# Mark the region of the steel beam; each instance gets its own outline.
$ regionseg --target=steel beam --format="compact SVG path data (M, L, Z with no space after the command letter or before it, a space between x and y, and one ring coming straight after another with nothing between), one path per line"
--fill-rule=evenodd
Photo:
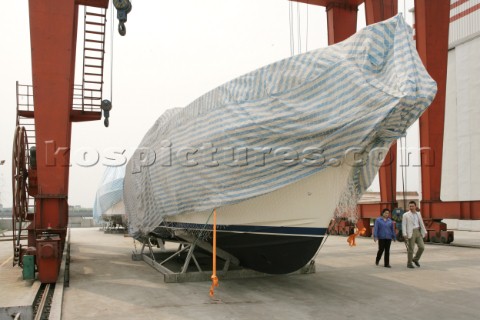
M330 1L326 7L327 15L328 37L328 44L331 45L342 41L346 39L352 35L356 32L357 20L358 5L347 3L339 3L336 1Z
M373 24L390 18L398 14L398 0L365 0L365 5L366 21L367 25Z
M328 44L331 45L345 40L356 32L357 18L358 6L364 2L364 0L290 0L294 2L300 2L312 5L322 6L326 7L328 32Z
M332 4L345 5L354 6L358 6L364 2L366 0L291 0L289 1L295 2L299 2L312 5L316 5L326 7Z

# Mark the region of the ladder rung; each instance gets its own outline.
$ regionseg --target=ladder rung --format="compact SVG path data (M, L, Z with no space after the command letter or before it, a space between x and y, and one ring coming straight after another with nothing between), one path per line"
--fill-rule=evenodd
M104 14L95 13L91 12L86 12L86 15L88 15L102 17L106 17L106 15Z
M99 68L103 68L103 66L89 65L85 65L85 67Z
M104 50L103 49L91 48L83 48L86 50L93 51L104 52Z
M102 90L100 89L84 89L84 91L91 92L102 92Z
M88 59L103 60L103 58L96 57L86 56L85 55L86 60L88 57Z
M85 29L85 33L95 34L104 35L105 35L105 32L90 31L86 30Z
M103 26L106 24L102 23L95 22L89 21L85 21L85 24L90 25L96 25Z
M97 76L101 76L104 74L99 73L101 74L93 73L84 73L84 75Z
M92 97L84 96L84 99L93 100L100 100L103 98L101 97Z
M104 43L104 41L89 39L85 39L85 42L91 42L100 43Z

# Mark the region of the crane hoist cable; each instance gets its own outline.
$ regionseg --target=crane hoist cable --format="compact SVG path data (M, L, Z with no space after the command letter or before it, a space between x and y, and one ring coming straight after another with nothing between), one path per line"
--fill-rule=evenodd
M114 15L114 11L112 8L111 12L110 29L111 29L110 42L110 100L104 99L101 103L101 109L103 110L104 118L104 126L107 127L109 126L109 122L110 112L112 108L113 102L113 71L114 43L113 45L114 37L113 27Z
M297 29L298 47L298 54L300 54L302 53L301 40L301 23L300 8L300 4L301 3L297 2Z
M114 11L112 8L111 13L111 19L110 23L111 35L111 48L110 75L110 99L113 105L113 73L114 45L114 22L113 24L114 18Z
M295 53L294 52L295 49L293 27L293 6L292 2L289 2L289 22L290 40L290 50L291 56L294 56Z
M308 52L308 38L309 16L309 1L307 1L306 12L306 32L305 43L306 49L305 47L305 52Z

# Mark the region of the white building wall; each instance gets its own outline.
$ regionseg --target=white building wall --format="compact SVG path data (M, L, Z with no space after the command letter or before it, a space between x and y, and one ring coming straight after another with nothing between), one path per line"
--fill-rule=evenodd
M447 82L444 141L441 194L442 201L471 201L480 200L480 51L480 0L451 0L449 45L450 49L448 59Z
M453 48L457 45L469 40L480 35L480 0L451 0L450 22L449 37L449 48Z

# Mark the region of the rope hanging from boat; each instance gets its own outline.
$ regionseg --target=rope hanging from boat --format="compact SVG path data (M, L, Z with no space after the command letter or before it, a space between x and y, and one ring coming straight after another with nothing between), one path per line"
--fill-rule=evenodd
M217 216L216 209L214 209L213 214L213 238L212 245L213 249L212 258L212 274L211 278L212 280L212 284L210 288L210 294L209 292L210 297L214 297L214 288L219 286L217 274L216 276L216 218Z

